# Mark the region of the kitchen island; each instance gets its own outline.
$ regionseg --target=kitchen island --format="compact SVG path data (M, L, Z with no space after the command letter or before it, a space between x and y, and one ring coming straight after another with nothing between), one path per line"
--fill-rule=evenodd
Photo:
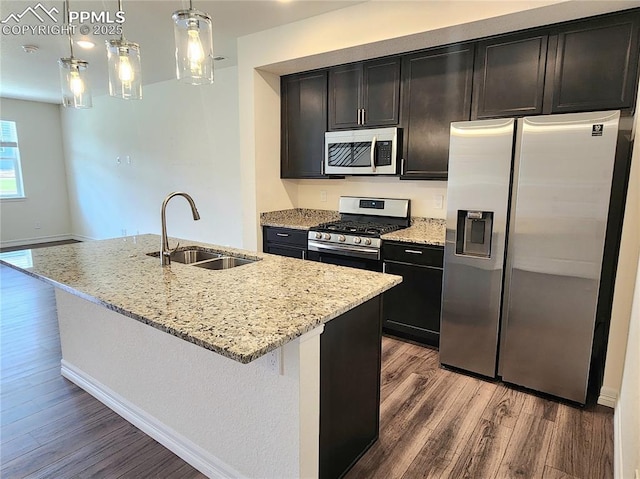
M357 399L349 406L349 395L364 387L369 388L368 403L378 403L380 358L380 294L402 280L398 277L181 240L182 247L190 245L257 261L227 270L213 271L175 262L162 268L159 258L147 255L159 250L160 236L146 235L31 250L31 264L17 269L55 285L62 347L62 374L86 390L210 477L332 477L339 471L330 464L350 465L364 444L344 446L334 439L346 421L364 408ZM355 421L352 433L361 425Z

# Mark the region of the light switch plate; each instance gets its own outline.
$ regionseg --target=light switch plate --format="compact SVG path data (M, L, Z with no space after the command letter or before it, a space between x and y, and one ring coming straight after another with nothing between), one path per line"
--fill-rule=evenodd
M433 198L433 208L436 209L442 209L443 207L443 203L444 199L443 195L434 195Z
M321 191L320 192L320 201L322 202L326 202L327 200L327 192L323 190Z

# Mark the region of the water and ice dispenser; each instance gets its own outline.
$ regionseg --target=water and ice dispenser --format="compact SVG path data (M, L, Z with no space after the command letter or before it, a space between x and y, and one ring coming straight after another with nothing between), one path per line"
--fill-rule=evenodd
M491 244L493 228L493 212L485 211L458 210L458 216L456 238L456 254L461 255L488 258L491 256Z

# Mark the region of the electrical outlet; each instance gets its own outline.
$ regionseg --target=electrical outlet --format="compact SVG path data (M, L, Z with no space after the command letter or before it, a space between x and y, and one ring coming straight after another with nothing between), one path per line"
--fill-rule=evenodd
M280 375L284 375L283 368L283 364L281 354L282 356L282 348L279 348L273 351L272 351L266 355L267 368L275 374Z
M436 209L442 209L443 207L443 203L444 199L443 195L434 195L433 198L433 208Z
M132 160L130 156L131 155L126 155L126 161L127 165L131 165L132 164Z
M35 221L35 229L41 229L41 222L37 221L36 223Z
M117 158L116 156L116 161L117 165L120 165L121 163L121 158L119 155Z
M320 192L320 201L322 202L326 202L327 200L327 192L323 190L321 191Z

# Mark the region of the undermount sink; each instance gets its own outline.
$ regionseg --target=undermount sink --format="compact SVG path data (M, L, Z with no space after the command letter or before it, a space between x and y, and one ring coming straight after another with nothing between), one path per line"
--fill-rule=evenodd
M226 255L222 253L204 250L197 248L186 248L171 252L170 256L171 262L175 262L195 266L202 268L214 270L222 270L253 263L259 259L249 259ZM148 256L159 257L159 252L146 253Z
M223 255L219 253L212 252L195 249L185 249L187 250L175 251L170 254L170 258L172 262L177 262L185 264L191 264L203 261L210 260L222 257Z
M195 266L208 269L217 270L227 269L251 263L255 262L257 260L254 260L243 258L224 256L206 261L204 261L193 265Z

